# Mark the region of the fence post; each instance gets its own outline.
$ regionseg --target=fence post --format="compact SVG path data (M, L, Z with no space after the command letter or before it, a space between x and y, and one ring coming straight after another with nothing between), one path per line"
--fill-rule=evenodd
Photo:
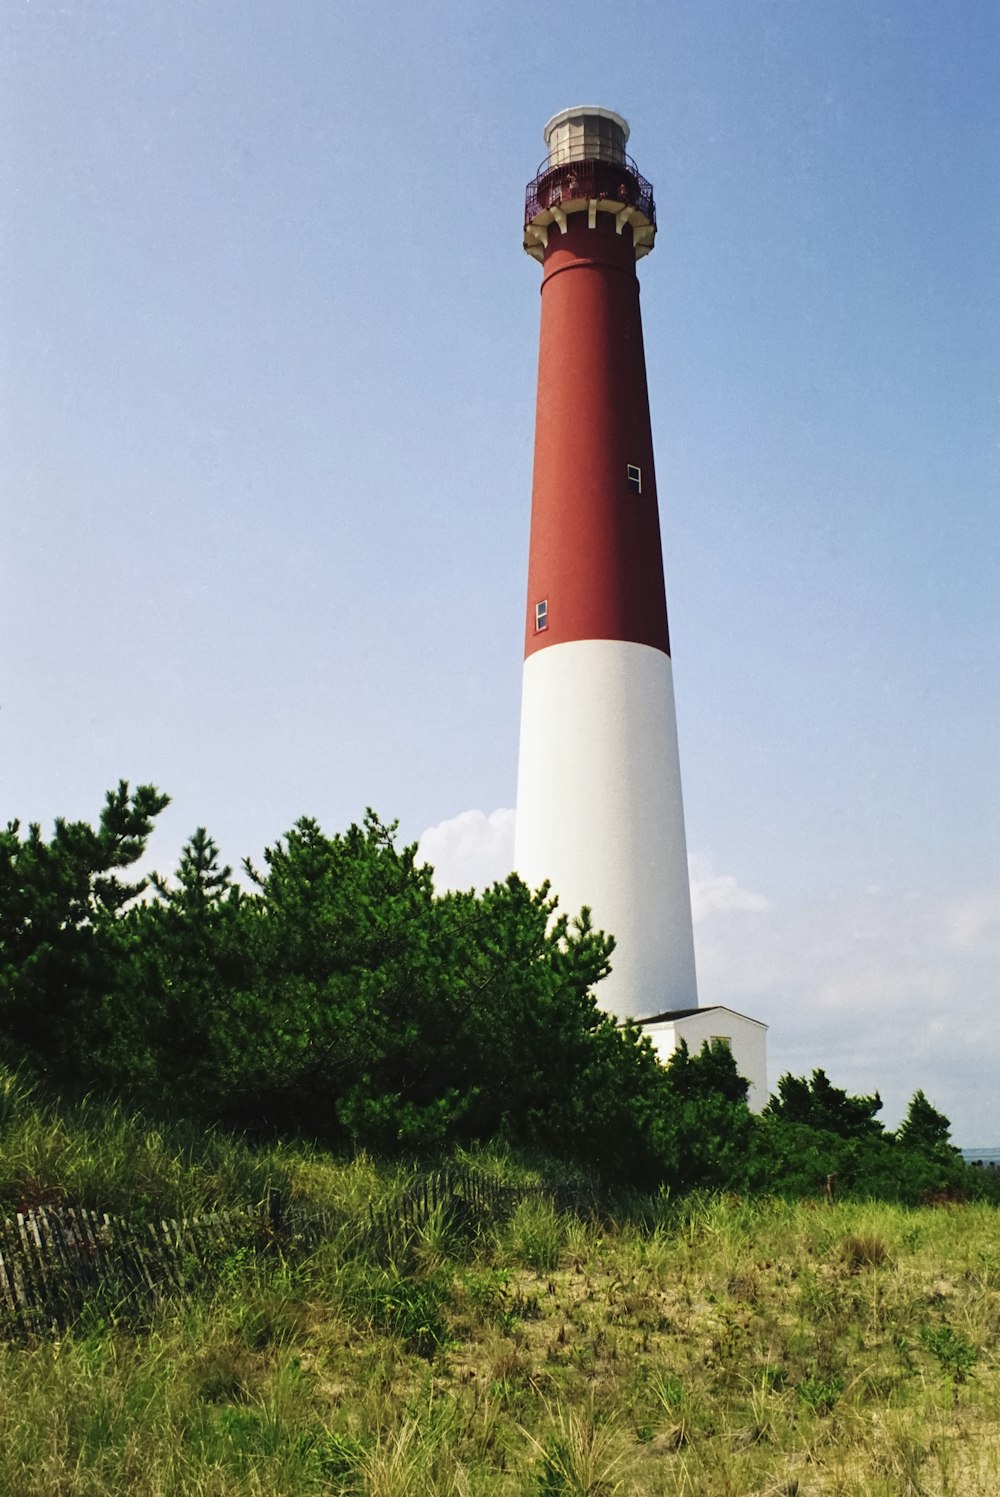
M266 1207L268 1226L273 1239L284 1240L287 1234L287 1213L286 1206L282 1193L276 1188L269 1185L267 1190Z

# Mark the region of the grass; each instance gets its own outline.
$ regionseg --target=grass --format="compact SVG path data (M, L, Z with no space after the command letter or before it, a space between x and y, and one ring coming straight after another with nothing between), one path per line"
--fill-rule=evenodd
M544 1198L525 1201L509 1220L475 1233L437 1212L394 1262L373 1262L347 1227L306 1258L234 1256L202 1294L161 1306L140 1336L86 1315L64 1339L0 1346L0 1491L8 1497L294 1496L341 1493L361 1497L556 1497L621 1493L652 1497L991 1497L1000 1487L1000 1245L995 1208L977 1205L924 1208L663 1196L630 1203L616 1223L561 1216ZM7 1210L31 1188L45 1198L174 1213L260 1198L275 1181L293 1198L335 1207L346 1222L400 1187L404 1172L361 1159L344 1163L305 1147L253 1149L223 1136L159 1130L92 1103L66 1112L42 1107L12 1081L0 1098L0 1198ZM514 1161L478 1161L514 1179Z

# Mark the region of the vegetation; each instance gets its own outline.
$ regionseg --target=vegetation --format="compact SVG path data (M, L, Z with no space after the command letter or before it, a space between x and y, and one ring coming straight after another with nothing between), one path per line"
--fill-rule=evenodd
M0 1340L0 1490L15 1497L116 1497L121 1493L254 1497L404 1497L637 1494L660 1497L805 1494L815 1497L992 1497L1000 1478L996 1335L1000 1319L1000 1260L993 1207L922 1207L658 1193L619 1197L613 1214L586 1220L559 1214L544 1196L524 1202L509 1219L475 1223L433 1214L390 1261L372 1255L350 1223L403 1185L406 1171L359 1156L344 1164L308 1144L252 1146L220 1134L173 1134L93 1102L60 1111L9 1077L4 1087L0 1173L7 1202L29 1179L49 1194L123 1201L144 1194L150 1211L241 1203L269 1176L298 1201L339 1206L346 1224L317 1250L252 1255L235 1248L203 1291L161 1305L139 1333L86 1310L73 1334L23 1345ZM540 1177L508 1156L476 1155L476 1164L513 1184Z
M831 1180L838 1193L917 1202L929 1194L984 1195L994 1182L967 1169L948 1142L948 1123L918 1091L904 1125L893 1135L878 1123L879 1097L851 1098L817 1070L809 1079L783 1076L763 1119L750 1116L745 1085L726 1050L679 1051L664 1068L634 1026L618 1027L597 1005L595 992L613 957L613 940L593 929L586 909L574 921L558 911L546 888L532 893L515 875L483 892L434 895L431 873L375 814L332 838L306 818L265 853L263 872L245 863L249 889L235 880L205 829L195 830L172 877L129 878L168 799L153 787L122 784L108 794L97 825L58 820L51 838L13 822L0 835L0 1061L43 1079L54 1096L97 1092L155 1116L402 1158L488 1143L535 1151L583 1169L609 1187L732 1190L814 1196Z
M278 1237L266 1251L225 1243L211 1285L159 1304L140 1329L90 1301L69 1335L19 1342L0 1328L0 1491L19 1497L105 1497L124 1492L232 1497L340 1493L350 1497L661 1494L775 1497L975 1497L996 1491L1000 1474L996 1340L1000 1319L995 1176L967 1169L949 1142L949 1123L919 1090L895 1133L879 1123L880 1097L850 1097L821 1072L781 1078L765 1114L754 1118L728 1049L679 1050L665 1068L637 1032L603 1016L593 995L613 956L613 941L512 878L481 894L434 895L430 874L375 815L333 838L303 819L238 883L204 828L192 835L174 877L131 878L166 797L122 784L108 796L97 826L59 821L47 842L37 826L0 832L0 1214L65 1202L154 1220L280 1198L329 1209L330 1235L316 1251ZM536 1187L507 1219L435 1210L387 1255L360 1227L432 1158L470 1162L504 1182ZM542 1185L575 1171L593 1185L602 1209L586 1220L560 1213Z

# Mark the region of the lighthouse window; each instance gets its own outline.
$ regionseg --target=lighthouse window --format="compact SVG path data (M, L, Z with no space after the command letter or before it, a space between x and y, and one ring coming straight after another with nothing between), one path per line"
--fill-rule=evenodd
M630 490L636 493L641 493L641 467L631 464L627 466L627 483Z
M535 632L539 632L547 628L547 617L548 605L547 600L541 600L535 604Z

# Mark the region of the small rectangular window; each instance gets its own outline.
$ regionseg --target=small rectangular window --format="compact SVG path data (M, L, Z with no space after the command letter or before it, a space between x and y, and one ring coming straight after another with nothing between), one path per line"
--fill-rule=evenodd
M714 1049L718 1048L720 1049L731 1050L731 1037L722 1035L712 1035L710 1038L710 1047Z
M627 466L627 483L630 490L636 493L641 493L641 467L631 464Z
M535 632L539 632L547 629L547 617L548 607L547 600L541 600L535 604Z

